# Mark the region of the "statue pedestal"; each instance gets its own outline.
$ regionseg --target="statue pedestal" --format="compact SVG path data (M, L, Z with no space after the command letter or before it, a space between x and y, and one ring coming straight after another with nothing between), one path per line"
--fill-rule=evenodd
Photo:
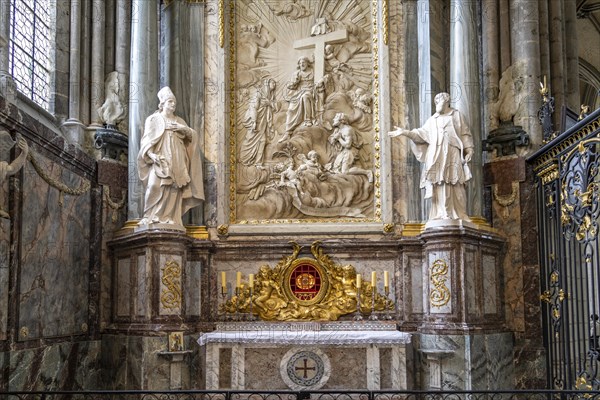
M181 388L188 389L196 385L190 373L197 351L185 358L181 352L166 352L169 332L183 331L183 349L190 349L191 333L205 328L200 315L206 315L210 309L207 292L209 281L207 265L212 244L205 240L196 240L185 234L173 231L147 230L142 232L124 233L108 243L113 270L111 288L112 305L110 321L102 338L103 346L116 350L102 355L107 377L108 389L124 389L163 390L169 388Z
M201 335L198 341L204 352L206 373L205 380L207 390L226 389L247 390L268 388L274 390L359 389L368 390L391 389L402 390L411 389L412 375L412 357L411 334L396 331L394 323L353 322L305 323L260 323L249 323L221 324L216 331Z
M463 224L433 227L414 237L419 241L403 240L405 250L406 270L413 284L412 297L407 300L406 308L414 310L413 318L421 316L421 324L405 326L419 331L416 337L425 367L422 371L422 382L426 383L425 389L489 390L512 387L514 383L511 368L513 357L513 334L507 331L504 304L503 260L505 240L490 230L472 229L469 225ZM489 373L490 368L497 368L496 373ZM464 371L458 376L455 371Z

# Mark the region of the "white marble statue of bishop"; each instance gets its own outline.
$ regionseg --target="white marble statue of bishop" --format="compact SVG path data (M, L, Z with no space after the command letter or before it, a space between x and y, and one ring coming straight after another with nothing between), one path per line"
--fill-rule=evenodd
M466 209L466 182L472 178L468 164L471 160L473 152L473 138L464 116L458 111L449 106L450 97L449 93L439 93L435 98L436 111L421 128L410 130L395 127L394 131L389 132L389 136L393 137L401 135L407 136L412 141L411 148L415 156L424 166L421 177L421 188L425 188L425 198L432 198L432 203L429 220L442 220L449 219L470 221Z
M204 199L202 166L197 133L187 125L183 119L175 115L176 99L173 93L169 87L164 87L158 92L159 104L158 110L146 119L137 160L139 176L145 188L144 216L138 225L168 224L178 229L183 229L182 216L188 210L200 204Z

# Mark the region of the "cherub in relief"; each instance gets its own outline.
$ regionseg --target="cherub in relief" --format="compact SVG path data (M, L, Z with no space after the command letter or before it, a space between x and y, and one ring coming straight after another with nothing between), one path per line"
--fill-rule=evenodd
M300 4L298 0L291 0L291 1L282 5L280 9L276 10L274 8L270 7L272 11L274 11L276 16L283 16L290 22L294 22L298 20L309 16L311 13L304 5Z

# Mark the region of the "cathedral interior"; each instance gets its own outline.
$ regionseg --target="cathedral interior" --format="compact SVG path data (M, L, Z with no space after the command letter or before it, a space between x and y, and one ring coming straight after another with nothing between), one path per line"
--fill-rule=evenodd
M3 392L118 390L426 390L600 390L600 267L598 238L600 213L600 0L0 0L0 398Z

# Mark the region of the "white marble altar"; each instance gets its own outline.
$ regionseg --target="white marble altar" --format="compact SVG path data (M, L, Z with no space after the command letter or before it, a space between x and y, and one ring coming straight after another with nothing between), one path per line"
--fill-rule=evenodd
M267 386L271 389L313 390L320 389L412 389L412 368L406 366L412 364L412 346L410 333L396 331L393 323L344 323L246 323L220 324L216 331L203 334L197 340L204 352L206 369L206 389L259 389Z

